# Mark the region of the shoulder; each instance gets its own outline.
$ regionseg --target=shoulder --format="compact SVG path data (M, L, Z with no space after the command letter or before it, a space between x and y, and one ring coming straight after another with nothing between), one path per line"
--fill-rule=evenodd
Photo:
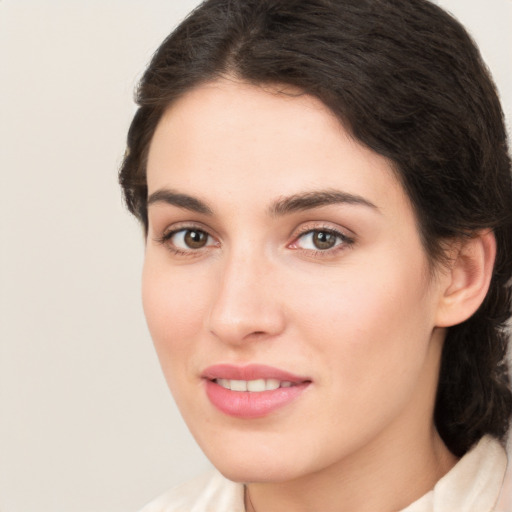
M438 481L433 490L405 509L401 512L452 512L456 510L460 512L490 512L495 510L502 486L507 464L507 458L505 450L499 442L490 436L484 436L445 476Z
M232 482L223 477L219 472L213 471L202 475L192 480L177 486L168 491L144 507L140 512L227 512L244 512L243 485Z

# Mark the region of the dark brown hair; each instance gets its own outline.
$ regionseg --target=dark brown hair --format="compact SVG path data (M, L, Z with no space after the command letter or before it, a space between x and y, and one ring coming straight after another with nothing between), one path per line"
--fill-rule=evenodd
M146 158L153 133L165 109L180 96L200 84L230 75L254 84L277 83L292 85L324 102L356 139L393 162L398 175L414 207L425 249L432 262L442 261L444 241L468 236L486 227L495 232L498 250L491 285L483 304L470 319L449 329L444 345L435 414L436 427L452 452L460 456L487 432L502 439L507 432L512 409L512 399L506 362L507 336L504 325L510 316L512 261L512 185L503 116L495 88L476 47L460 23L438 7L425 0L209 0L200 5L159 47L140 83L136 98L139 107L129 131L126 156L119 173L127 206L147 228Z

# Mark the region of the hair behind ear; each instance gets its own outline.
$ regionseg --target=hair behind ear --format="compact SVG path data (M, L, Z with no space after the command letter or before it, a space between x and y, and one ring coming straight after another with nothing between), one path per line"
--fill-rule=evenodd
M508 334L504 331L496 331L492 324L482 322L478 313L450 335L450 331L444 343L435 413L435 424L442 438L456 456L461 456L485 434L490 434L502 440L508 431L512 401L506 356L507 340Z
M445 442L456 455L461 456L485 434L490 434L502 440L508 429L512 407L512 395L508 373L507 348L509 334L504 326L508 316L501 306L510 302L510 288L494 286L494 290L500 290L501 297L492 296L487 293L492 281L500 278L493 274L496 251L496 240L491 230L485 230L461 242L452 261L448 276L449 280L442 301L438 326L449 327L443 350L435 414L435 422L439 432ZM495 318L489 318L488 311L496 312ZM494 299L495 304L489 304Z

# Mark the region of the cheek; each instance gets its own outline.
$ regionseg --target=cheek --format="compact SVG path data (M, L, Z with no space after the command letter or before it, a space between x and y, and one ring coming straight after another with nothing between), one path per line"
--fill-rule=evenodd
M199 279L200 286L197 279L191 279L184 273L171 270L164 265L155 264L151 257L147 257L144 264L142 279L142 299L146 320L158 355L165 373L169 365L178 367L183 357L193 349L193 341L203 326L207 292L204 280Z
M368 391L373 393L383 387L381 383L400 386L398 381L412 379L418 374L426 353L432 330L431 300L429 296L422 265L408 267L406 262L383 259L378 266L366 265L348 270L340 279L329 282L327 287L321 290L312 286L308 288L307 298L296 306L304 327L309 332L308 339L319 348L317 352L331 355L326 361L332 370L328 374L337 384L337 389L346 389L361 395Z

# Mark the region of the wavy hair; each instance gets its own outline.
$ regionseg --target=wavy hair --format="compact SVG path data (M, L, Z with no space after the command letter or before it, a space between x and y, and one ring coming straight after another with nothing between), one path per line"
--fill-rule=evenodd
M119 172L127 208L147 227L146 160L151 139L162 114L170 104L198 85L229 75L254 84L277 83L292 85L322 100L358 141L391 160L415 211L425 251L433 264L443 261L443 242L468 236L484 228L493 229L497 242L497 254L490 288L482 305L470 319L448 329L442 356L435 413L435 425L451 452L460 456L486 433L503 440L508 430L512 401L506 357L508 339L505 325L511 314L512 236L512 184L506 132L500 103L492 80L473 41L460 23L440 8L426 0L207 0L189 15L161 44L142 78L136 93L137 110L129 130L126 155Z

